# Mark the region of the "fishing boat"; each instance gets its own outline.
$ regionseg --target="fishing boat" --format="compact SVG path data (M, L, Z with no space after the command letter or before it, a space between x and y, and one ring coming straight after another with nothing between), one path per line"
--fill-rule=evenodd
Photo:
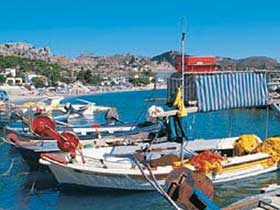
M70 184L83 186L133 190L152 190L153 188L145 179L141 171L137 166L136 161L145 161L149 163L153 173L159 183L164 186L165 179L174 168L181 166L179 154L180 145L172 152L173 156L169 156L171 152L165 155L160 152L149 152L143 159L135 160L135 156L131 158L131 151L128 152L127 157L120 157L113 152L116 148L109 147L100 149L94 148L88 148L82 150L83 155L77 153L77 158L73 162L69 160L69 154L41 154L40 163L49 167L59 183L64 184ZM207 152L203 152L190 158L184 159L183 166L192 170L204 172L214 183L220 183L249 177L277 170L278 166L279 154L275 157L265 152L259 152L238 156L222 156L215 153ZM234 153L234 144L231 152L228 147L229 141L233 142L232 139L224 139L224 142L220 141L220 145L227 145L224 150L221 146L218 152L224 152L224 154ZM149 174L148 169L144 169L145 173ZM174 158L174 152L177 152L176 156ZM279 138L276 142L280 142ZM188 156L190 155L187 149Z
M106 112L113 108L111 107L103 106L99 106L92 102L86 100L80 99L76 100L80 103L75 104L69 103L71 102L61 103L66 99L63 97L50 97L38 102L27 102L17 107L16 111L22 115L30 115L46 113L50 116L53 116L59 122L65 123L70 119L78 118L82 116L87 119L93 119L94 113L99 112Z
M62 132L66 130L75 132L81 140L99 138L103 136L116 135L121 135L139 132L140 131L153 131L159 130L160 126L161 125L148 122L140 123L135 124L131 123L124 123L106 124L90 123L82 125L78 124L78 125L57 126L57 131ZM40 138L32 132L32 130L20 121L16 123L10 123L5 127L5 131L6 137L10 133L15 133L19 139L28 141L29 140L36 140ZM51 137L45 137L44 140L51 140Z
M151 136L153 136L152 133L157 133L161 128L161 124L147 123L134 125L135 124L97 126L95 123L93 127L69 127L63 131L60 127L59 133L68 132L77 132L80 140L81 144L86 147L103 147L113 145L134 145L140 142L150 141ZM48 152L59 152L60 150L57 144L56 140L49 136L44 135L39 137L34 131L34 126L29 130L17 131L6 129L5 132L6 136L1 139L6 143L14 147L19 151L30 167L32 169L37 169L39 164L38 161L41 153ZM48 128L55 129L55 121L47 116L39 116L32 121L32 125L45 125L46 123Z
M95 121L89 121L82 119L72 123L63 123L55 117L51 118L47 117L49 115L34 116L34 118L28 118L23 116L19 116L20 120L14 121L9 123L5 128L5 132L7 136L11 133L18 135L18 139L25 140L37 140L38 138L30 128L30 124L32 120L39 118L44 121L44 120L49 121L49 125L53 127L55 126L58 131L61 132L66 130L75 132L79 136L80 140L97 138L98 137L112 135L118 135L131 134L136 133L140 131L155 131L160 129L161 125L155 121L155 122L148 121L141 123L126 123L120 120L118 113L116 108L110 107L103 107L95 110L94 113L99 112L105 113L104 117L107 122L101 124ZM47 137L43 138L46 140L51 138Z

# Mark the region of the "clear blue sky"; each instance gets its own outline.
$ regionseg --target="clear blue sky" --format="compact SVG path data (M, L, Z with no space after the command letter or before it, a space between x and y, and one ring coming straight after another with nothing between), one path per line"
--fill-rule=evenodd
M49 46L54 54L60 54L68 56L76 56L82 53L93 53L97 55L106 55L122 53L131 53L150 56L169 50L180 50L179 42L181 29L180 20L185 16L187 23L187 38L186 49L188 53L199 55L216 55L233 57L237 58L255 55L262 55L271 56L280 60L280 0L214 0L210 1L196 0L100 0L11 0L1 2L0 23L0 42L21 41L32 43L36 46Z

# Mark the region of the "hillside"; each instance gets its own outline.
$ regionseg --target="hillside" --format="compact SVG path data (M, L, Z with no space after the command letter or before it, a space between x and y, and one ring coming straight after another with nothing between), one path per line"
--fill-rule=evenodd
M235 59L223 57L217 57L217 60L218 70L225 71L233 71L237 70L238 71L250 69L260 69L273 70L280 69L280 63L275 59L269 57L261 56L253 56L251 57L239 59ZM170 63L171 65L175 66L175 60L177 55L180 55L180 53L175 51L170 51L163 53L152 58L151 60L159 62L165 61Z
M259 69L274 70L279 69L280 65L275 59L269 57L261 56L254 56L250 57L241 59L235 59L219 57L217 58L217 62L220 70L225 70L223 71L230 70L238 70L236 71L251 69Z
M167 62L171 64L173 66L177 65L175 64L176 58L179 54L180 56L180 53L176 51L169 51L164 53L163 53L159 55L155 56L151 58L152 61L156 61L160 63L161 62Z
M69 74L74 75L81 71L90 71L94 74L97 74L103 76L116 76L131 75L139 73L150 72L155 72L162 69L169 70L173 70L173 66L168 62L156 62L152 60L148 57L141 56L128 54L120 55L104 56L86 55L81 55L75 58L71 58L63 56L56 56L52 54L50 49L46 47L42 48L37 48L29 44L19 42L19 43L0 44L0 55L5 56L14 56L26 59L33 60L41 60L50 63L54 64L58 64L62 69L68 70Z
M43 75L48 78L50 82L63 81L68 83L77 80L90 84L97 84L104 78L113 78L118 76L151 75L159 71L174 71L176 56L180 55L179 52L173 51L169 51L153 57L152 58L148 57L129 54L107 56L85 55L81 55L75 58L71 58L63 56L59 56L53 55L50 49L46 47L42 48L37 48L29 44L23 43L10 43L6 44L0 44L0 73L5 71L6 68L13 68L17 70L17 76L22 77L28 73L33 73ZM224 71L233 70L262 69L273 70L280 69L280 64L273 58L262 56L257 56L239 59L235 59L222 57L217 57L217 62L218 70Z
M51 82L54 82L63 80L62 74L65 70L60 66L58 64L46 62L46 61L38 59L37 60L26 58L24 58L12 55L6 56L0 55L0 72L4 72L4 70L8 68L12 68L17 69L17 76L20 77L24 78L24 74L33 73L35 73L39 75L42 75L50 79Z

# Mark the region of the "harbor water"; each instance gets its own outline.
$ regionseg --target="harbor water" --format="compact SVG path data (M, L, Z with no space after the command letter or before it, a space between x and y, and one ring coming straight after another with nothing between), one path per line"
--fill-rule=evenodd
M152 210L161 209L170 209L169 205L160 195L155 192L146 192L108 191L71 188L61 190L51 175L46 172L31 172L17 151L1 141L0 146L0 209L7 210L31 210L74 210L78 209L89 210L102 209L106 210L145 209ZM263 109L244 109L240 110L223 111L208 113L188 114L188 135L189 140L200 138L215 138L233 136L238 136L242 134L255 134L264 139L268 136L280 135L280 119L269 110ZM80 98L94 102L98 105L113 106L117 108L122 121L127 122L140 122L145 120L146 110L153 104L144 100L151 97L166 97L166 90L159 90L157 91L144 91L100 94L101 95L84 96L78 97ZM279 184L279 172L275 172L255 177L222 184L215 186L215 202L222 207L244 197L258 193L262 187L266 187L270 184L275 183ZM67 99L73 102L77 99L73 97ZM158 105L164 106L164 103Z

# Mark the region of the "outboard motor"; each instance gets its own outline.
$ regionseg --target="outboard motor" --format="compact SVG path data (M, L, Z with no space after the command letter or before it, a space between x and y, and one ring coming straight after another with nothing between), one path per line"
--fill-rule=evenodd
M147 111L146 116L147 121L154 123L158 122L157 121L157 116L160 114L164 113L164 111L162 107L156 106L155 105L151 106Z
M113 107L114 108L111 108L107 111L105 115L105 119L108 124L113 124L117 121L121 121L119 119L119 115L117 109Z
M64 110L65 109L67 114L70 114L75 112L75 111L71 103L67 102L64 106Z

